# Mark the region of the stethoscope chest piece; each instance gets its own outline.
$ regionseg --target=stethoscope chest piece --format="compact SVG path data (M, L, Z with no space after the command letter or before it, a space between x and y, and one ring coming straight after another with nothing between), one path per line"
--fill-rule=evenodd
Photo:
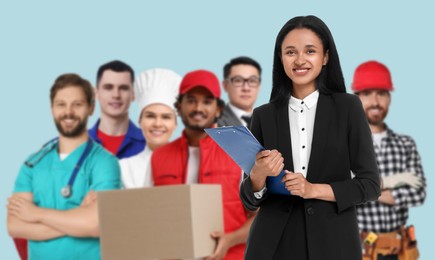
M91 151L93 143L93 139L88 139L87 144L75 167L74 168L67 185L65 187L61 188L60 193L64 198L69 198L72 194L72 187L74 183L76 177L85 159L89 154ZM36 158L31 160L33 160L32 162L28 160L25 163L28 167L33 168L45 155L56 147L56 142L58 142L58 138L56 138L45 144L44 145L34 156L39 156ZM41 155L39 154L42 153Z
M72 192L70 185L68 185L64 187L61 190L61 195L65 198L69 198L71 196Z

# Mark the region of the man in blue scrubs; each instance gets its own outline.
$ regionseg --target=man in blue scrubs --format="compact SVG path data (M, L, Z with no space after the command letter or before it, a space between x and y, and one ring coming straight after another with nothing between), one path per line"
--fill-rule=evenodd
M90 136L97 142L120 159L127 158L143 151L145 146L145 140L141 131L129 118L129 107L134 98L133 84L134 80L134 71L129 65L121 61L115 60L100 66L97 73L96 97L99 103L101 113L101 117L89 131Z
M98 209L94 191L108 190L120 188L120 171L117 159L89 137L86 128L88 117L93 113L94 107L93 89L88 81L75 74L64 74L57 78L50 92L52 116L59 133L59 139L46 144L41 150L30 156L22 166L15 183L14 194L9 198L8 209L8 230L10 235L15 238L29 239L29 259L100 259Z

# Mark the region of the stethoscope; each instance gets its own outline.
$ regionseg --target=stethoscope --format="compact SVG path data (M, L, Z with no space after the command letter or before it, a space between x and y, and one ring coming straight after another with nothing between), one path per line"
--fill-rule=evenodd
M69 198L72 194L72 187L79 171L84 161L89 154L91 150L93 144L93 140L89 137L87 144L76 165L74 168L67 185L61 189L60 194L65 198ZM55 148L58 142L58 138L56 138L51 140L42 146L43 147L30 158L25 162L25 165L32 168L49 152ZM37 160L32 160L39 154L44 150L44 152L35 159Z
M58 137L57 137L53 139L44 144L39 150L35 153L26 161L25 160L25 165L31 168L32 168L48 153L55 148L57 143L58 143ZM35 160L34 160L33 160L37 155L41 153L43 150L45 151ZM31 162L32 160L34 161L32 162Z

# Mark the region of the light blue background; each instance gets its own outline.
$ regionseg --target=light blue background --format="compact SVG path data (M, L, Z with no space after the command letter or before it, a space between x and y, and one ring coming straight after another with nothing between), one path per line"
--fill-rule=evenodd
M391 70L396 90L393 94L388 124L395 131L413 136L416 140L428 181L428 196L424 206L411 209L409 223L415 224L422 260L435 259L432 236L435 232L430 213L434 189L431 177L435 168L432 152L435 144L430 124L433 120L434 74L434 45L433 28L435 17L429 1L340 1L336 0L320 1L250 1L34 1L2 1L0 5L0 57L1 165L6 168L0 172L0 253L2 259L19 259L6 230L6 199L11 193L17 172L25 157L36 150L47 140L57 135L51 116L48 96L50 86L58 75L68 72L76 72L95 83L95 74L99 65L113 59L120 59L130 64L137 73L155 67L171 68L182 75L191 70L202 68L213 71L222 79L222 66L233 57L246 54L259 61L264 68L263 84L257 106L269 100L274 42L276 35L284 23L294 16L312 14L317 15L327 23L336 41L347 86L351 84L353 71L359 63L374 58L386 64ZM132 105L132 116L135 122L138 116L137 107ZM98 109L89 122L94 123L99 113Z

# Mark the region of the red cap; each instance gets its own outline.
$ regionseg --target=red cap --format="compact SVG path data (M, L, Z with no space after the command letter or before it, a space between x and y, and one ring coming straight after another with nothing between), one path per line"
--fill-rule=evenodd
M196 70L186 74L180 83L179 94L184 94L193 88L198 87L203 87L210 91L215 98L220 98L221 91L220 88L220 84L218 78L212 72L205 70Z
M368 61L363 63L357 67L354 74L352 88L353 92L358 92L370 89L381 89L391 91L393 90L393 86L392 82L391 75L387 67L383 64L379 62L375 61Z

